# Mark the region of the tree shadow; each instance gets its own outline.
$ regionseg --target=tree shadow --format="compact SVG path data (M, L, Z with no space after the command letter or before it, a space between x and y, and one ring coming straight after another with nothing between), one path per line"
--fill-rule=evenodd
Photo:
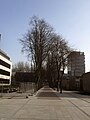
M63 93L61 94L58 92L56 92L56 94L58 97L67 98L90 98L90 94L88 93L77 91L63 91Z
M55 100L59 100L59 98L56 94L56 93L52 91L53 90L47 87L43 88L40 92L38 92L36 96L38 99L42 99Z

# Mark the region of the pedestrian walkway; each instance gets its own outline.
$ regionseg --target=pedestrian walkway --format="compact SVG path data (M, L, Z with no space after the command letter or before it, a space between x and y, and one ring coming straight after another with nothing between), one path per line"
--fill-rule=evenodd
M39 91L36 96L38 99L44 99L47 100L45 99L50 100L59 100L59 98L54 90L53 90L47 86L46 86L41 89Z
M58 92L52 89L47 86L39 90L35 95L31 96L30 95L28 99L13 99L15 98L9 99L0 99L0 120L90 120L90 96L88 96L80 95L74 92L67 91L63 91L63 93L61 94Z

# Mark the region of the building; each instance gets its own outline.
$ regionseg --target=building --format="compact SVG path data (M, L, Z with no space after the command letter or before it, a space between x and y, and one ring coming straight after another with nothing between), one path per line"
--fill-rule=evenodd
M19 91L20 91L24 92L30 90L33 94L36 90L36 86L35 82L36 84L35 77L35 73L33 72L16 72L15 75L15 81L19 89Z
M90 72L86 72L88 73L85 73L81 76L80 81L80 88L81 92L83 92L90 93Z
M84 52L72 51L74 52L71 52L68 56L68 65L67 69L68 71L69 85L69 89L72 90L80 90L80 78L85 72L85 57Z
M0 49L0 86L7 86L11 85L11 75L12 67L12 63L9 56Z
M68 75L71 76L80 77L84 72L85 74L85 57L84 52L82 52L74 51L70 53L68 57Z

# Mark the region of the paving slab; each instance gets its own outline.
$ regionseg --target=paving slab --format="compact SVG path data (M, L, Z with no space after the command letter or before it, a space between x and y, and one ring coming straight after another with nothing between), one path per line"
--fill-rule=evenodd
M8 99L4 99L0 98L0 120L90 120L90 107L89 96L84 97L80 95L70 91L63 91L63 93L61 94L58 92L52 89L47 86L39 90L35 95L31 96L30 96L26 99L22 97L22 100L21 98L15 99L16 98Z

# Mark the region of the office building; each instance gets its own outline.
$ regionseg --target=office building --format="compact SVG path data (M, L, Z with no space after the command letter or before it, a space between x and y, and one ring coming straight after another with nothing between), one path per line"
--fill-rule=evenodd
M68 56L68 69L67 67L68 71L68 75L70 76L79 77L84 73L85 73L85 57L84 52L72 51L74 52L71 52Z
M7 86L11 85L11 75L12 67L12 63L9 56L0 49L0 86Z

